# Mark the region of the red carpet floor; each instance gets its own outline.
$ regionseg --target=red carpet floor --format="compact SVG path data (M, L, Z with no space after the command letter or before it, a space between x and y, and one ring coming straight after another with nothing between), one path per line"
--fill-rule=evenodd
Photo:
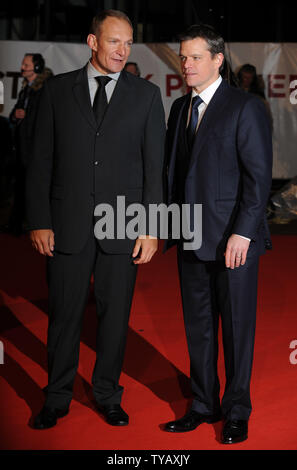
M0 339L4 348L4 364L0 364L0 383L1 449L110 449L121 450L125 449L226 450L219 440L222 423L201 425L193 432L174 435L165 432L161 429L165 422L183 414L190 399L189 378L189 363L184 331L174 249L164 255L159 252L150 264L140 267L131 316L128 343L121 383L125 388L122 407L130 414L130 426L123 428L114 428L105 423L95 410L91 387L91 376L95 358L94 348L96 320L94 302L91 294L86 311L81 341L80 361L70 414L59 421L57 427L43 431L37 431L32 428L32 418L40 409L44 399L42 390L47 380L46 365L47 291L44 271L45 259L33 251L25 235L18 239L5 235L0 235L1 276L0 304L1 314ZM297 236L273 236L274 250L262 257L260 268L258 311L254 365L251 388L253 409L249 425L249 440L227 449L297 449L297 365L290 363L290 343L297 338ZM220 347L219 370L223 390L224 384L223 351Z

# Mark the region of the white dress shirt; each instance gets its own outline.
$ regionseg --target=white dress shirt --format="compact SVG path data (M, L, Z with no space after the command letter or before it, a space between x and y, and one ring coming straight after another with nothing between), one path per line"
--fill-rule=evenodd
M199 94L200 97L203 101L198 107L199 116L197 126L197 130L200 124L201 120L208 105L217 89L221 83L222 82L222 78L220 75L219 78L208 87ZM192 105L192 99L196 96L198 96L198 94L193 88L192 91L191 104L189 108L188 121L188 125L190 120Z
M90 93L91 103L93 105L94 98L98 87L98 83L95 78L97 76L107 76L113 79L109 81L105 87L105 88L107 99L108 104L110 100L118 79L120 75L120 72L114 73L112 73L105 75L97 70L91 63L90 60L87 67L87 72L89 88Z

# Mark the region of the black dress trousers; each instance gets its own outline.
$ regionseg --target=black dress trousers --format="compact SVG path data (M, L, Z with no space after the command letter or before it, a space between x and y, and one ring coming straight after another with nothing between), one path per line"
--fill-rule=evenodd
M226 269L224 260L207 262L199 260L193 251L184 251L180 245L178 251L178 263L185 327L189 351L191 384L193 395L192 409L204 414L213 414L221 411L226 418L237 420L247 420L251 412L250 385L253 355L256 317L258 260L257 248L252 241L245 265L233 269ZM219 314L221 316L226 378L226 384L224 394L220 405L220 386L217 370L218 348L218 334Z
M83 251L77 254L66 254L54 251L54 257L48 259L49 314L48 341L48 381L46 405L57 408L63 408L68 406L71 400L74 380L78 365L80 337L84 309L88 298L91 275L94 273L94 290L98 319L96 346L97 357L92 379L94 396L98 404L120 404L123 388L118 384L124 356L129 317L137 271L130 254L107 254L101 250L92 230Z

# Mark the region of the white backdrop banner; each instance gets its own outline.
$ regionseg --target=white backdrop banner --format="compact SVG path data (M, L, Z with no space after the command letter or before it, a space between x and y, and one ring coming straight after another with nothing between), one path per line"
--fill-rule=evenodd
M274 155L273 178L291 178L297 175L297 43L228 43L227 48L227 57L230 61L234 72L245 63L253 64L257 69L257 74L262 74L265 85L265 93L270 106L273 119L273 133ZM3 77L0 83L0 104L4 103L2 114L7 117L15 103L21 84L19 70L24 54L28 52L40 52L44 57L47 65L55 75L82 67L88 61L90 54L88 46L83 44L12 41L0 41L0 67ZM148 44L134 44L129 60L138 63L141 71L141 76L154 83L160 87L167 118L169 113L172 102L185 92L185 86L178 72L177 62L178 44Z

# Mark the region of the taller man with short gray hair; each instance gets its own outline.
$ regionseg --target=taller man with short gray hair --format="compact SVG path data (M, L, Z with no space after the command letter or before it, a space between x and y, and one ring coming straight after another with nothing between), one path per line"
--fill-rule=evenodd
M94 235L94 208L101 203L110 204L114 209L118 195L125 196L127 203L141 203L146 207L163 201L162 179L165 124L164 112L158 87L123 70L131 50L133 39L132 25L128 17L120 11L106 10L94 17L87 41L92 53L90 61L81 69L54 77L44 87L38 116L33 156L27 179L27 209L31 240L34 247L48 259L49 311L48 346L48 384L45 405L33 423L36 429L53 427L59 418L67 415L72 395L73 384L78 364L80 336L83 312L87 300L91 275L94 274L94 291L97 305L98 325L96 350L97 356L92 379L94 395L99 408L109 424L119 426L128 424L128 416L120 406L123 389L119 382L124 354L128 322L136 275L137 265L148 262L157 250L157 240L145 236L134 240L127 239L97 240Z

